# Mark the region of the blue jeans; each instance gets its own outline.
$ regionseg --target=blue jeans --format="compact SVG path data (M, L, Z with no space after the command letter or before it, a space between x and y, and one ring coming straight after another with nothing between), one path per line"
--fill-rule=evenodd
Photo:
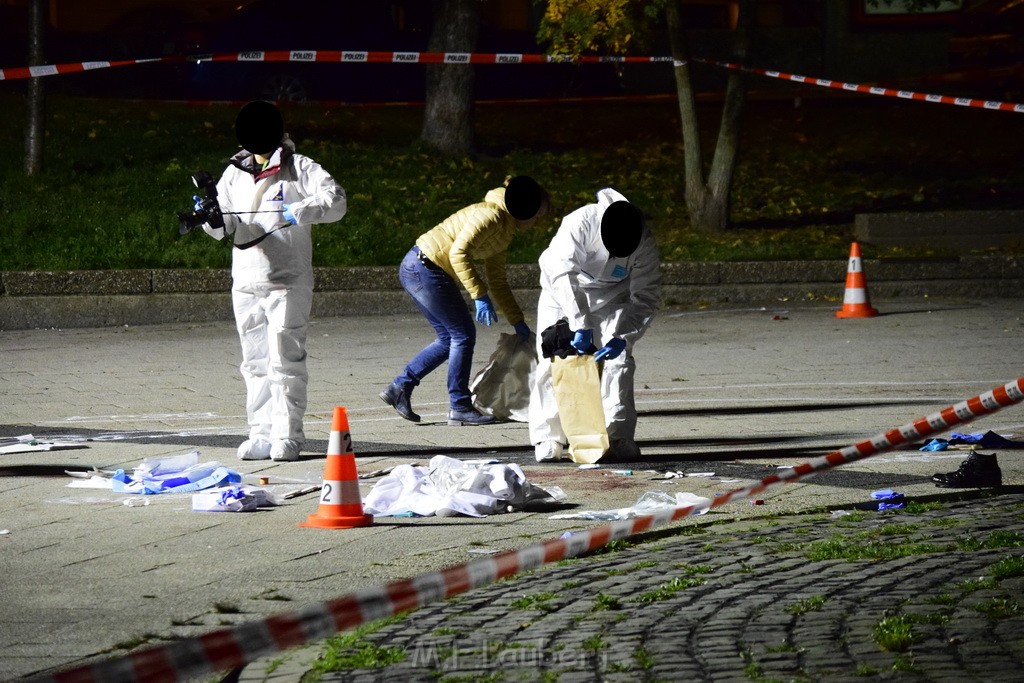
M400 282L436 332L437 338L417 354L394 381L403 386L417 386L423 378L448 360L448 390L452 409L463 410L473 408L469 384L475 338L474 318L470 315L459 284L439 267L426 265L420 260L418 247L413 247L404 258L399 271Z

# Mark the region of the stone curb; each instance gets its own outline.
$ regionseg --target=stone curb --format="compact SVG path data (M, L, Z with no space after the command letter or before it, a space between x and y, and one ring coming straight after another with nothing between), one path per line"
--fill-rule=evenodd
M140 269L136 270L0 272L0 326L2 330L115 326L231 320L230 270ZM762 262L673 262L663 264L664 300L669 305L696 305L821 299L841 302L845 287L846 261L766 261ZM879 297L970 296L1013 297L1024 295L1024 264L1015 257L995 255L928 259L881 259L863 261L870 292ZM394 267L315 268L314 317L414 313L415 309L401 288ZM534 264L509 265L509 281L524 306L533 306L538 292L539 268Z

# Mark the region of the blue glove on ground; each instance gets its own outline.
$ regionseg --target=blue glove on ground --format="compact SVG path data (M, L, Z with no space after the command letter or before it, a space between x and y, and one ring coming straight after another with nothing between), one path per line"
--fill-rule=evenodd
M571 343L571 346L577 350L581 354L585 354L592 344L593 335L591 330L587 329L580 329L582 330L577 330Z
M476 312L475 318L477 322L489 326L497 321L497 315L492 303L487 295L475 300Z
M202 206L203 198L197 195L193 195L194 205L194 211L198 211L202 210Z
M595 353L595 360L599 361L606 359L610 360L618 357L624 351L626 344L624 340L613 337L607 344Z
M516 333L523 342L528 341L531 333L531 331L525 321L520 321L513 326Z
M283 216L287 221L293 225L297 225L297 220L292 212L290 208L291 204L283 204Z

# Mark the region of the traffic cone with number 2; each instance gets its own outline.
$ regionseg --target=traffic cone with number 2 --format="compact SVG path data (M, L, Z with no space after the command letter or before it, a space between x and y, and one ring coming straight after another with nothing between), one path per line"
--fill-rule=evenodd
M298 525L304 527L340 529L365 526L373 524L373 515L363 513L346 407L337 406L334 411L318 511L308 516L307 521Z
M836 318L864 318L877 316L879 312L870 305L867 289L866 279L863 271L860 247L856 241L851 244L845 290L843 308L835 312Z

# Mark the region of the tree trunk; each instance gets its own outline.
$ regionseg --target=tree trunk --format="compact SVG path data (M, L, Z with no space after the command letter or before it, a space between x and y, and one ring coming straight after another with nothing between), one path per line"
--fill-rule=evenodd
M734 72L728 76L719 130L710 169L705 177L700 135L684 30L681 22L678 3L671 2L666 5L666 15L673 58L684 148L685 199L692 226L699 233L720 233L726 229L729 215L731 186L738 157L742 113L745 100L745 89L742 77ZM740 4L735 45L735 61L742 63L746 59L755 0L742 0Z
M713 215L707 217L709 226L713 220L719 231L726 229L730 210L731 188L739 151L742 115L746 98L745 76L735 71L730 71L727 81L719 132L714 155L708 177L708 187L712 197L711 204L715 206ZM734 44L734 62L745 65L748 56L751 30L757 0L740 0Z
M41 171L43 164L45 129L45 106L44 88L41 76L29 79L27 95L27 119L25 135L25 174L31 176ZM38 66L44 64L44 33L46 18L46 0L31 0L29 4L29 47L28 62L29 66Z
M453 155L469 155L475 148L473 107L474 73L471 64L431 64L426 67L426 102L421 140L428 146L442 153ZM473 52L476 47L479 26L480 0L434 0L434 23L428 49L433 52Z
M696 216L702 213L702 208L707 202L708 193L704 181L703 161L699 125L697 118L695 99L692 83L688 51L677 2L669 2L666 6L666 16L674 67L674 72L684 148L684 190L686 206L695 229L701 232L701 227L697 224Z

